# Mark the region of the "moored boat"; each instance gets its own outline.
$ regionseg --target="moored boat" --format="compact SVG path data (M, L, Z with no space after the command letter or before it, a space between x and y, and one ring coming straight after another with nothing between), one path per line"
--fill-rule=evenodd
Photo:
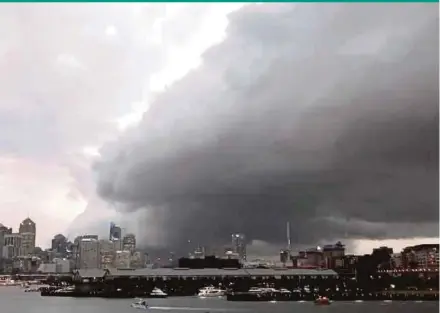
M225 295L227 291L220 288L218 288L211 286L208 287L205 287L199 290L198 297L204 298L217 297L221 297Z
M160 289L156 287L151 291L150 295L149 293L149 298L167 298L168 296L169 295Z

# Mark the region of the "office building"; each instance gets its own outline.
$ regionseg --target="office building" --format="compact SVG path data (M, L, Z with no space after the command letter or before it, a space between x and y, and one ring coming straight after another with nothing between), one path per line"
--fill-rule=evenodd
M145 254L141 252L137 251L133 253L131 257L130 266L132 268L144 268L146 264Z
M3 258L3 249L5 242L4 236L7 234L11 234L12 232L12 228L9 228L0 223L0 259Z
M124 236L122 242L122 250L125 251L129 251L132 253L135 251L136 247L136 239L134 234L128 234Z
M101 259L100 255L99 242L96 236L89 236L87 237L85 236L79 240L79 244L78 255L79 262L77 264L79 269L87 269L100 268L101 264Z
M21 254L25 256L34 254L33 253L35 248L36 238L36 225L30 218L26 218L20 223L19 230L19 234L21 234L22 238Z
M101 240L99 241L100 245L101 269L102 268L109 268L113 266L116 251L120 250L115 247L115 242L108 240Z
M109 236L109 240L111 241L116 240L121 240L122 238L122 231L120 227L116 225L112 222L110 224Z
M238 234L232 234L232 246L233 252L238 254L239 258L241 261L245 261L246 259L246 246L245 235L240 233L236 233Z
M13 233L9 234L4 234L4 244L2 253L4 258L11 259L22 255L21 246L22 248L22 240L23 238L21 234Z
M420 245L406 247L402 252L402 266L406 268L439 268L439 244L422 244Z
M51 250L59 254L64 255L66 254L68 247L68 243L67 239L64 235L60 234L58 234L52 239L51 244Z
M129 251L116 251L114 265L115 268L123 269L127 269L130 268L131 264L131 252Z

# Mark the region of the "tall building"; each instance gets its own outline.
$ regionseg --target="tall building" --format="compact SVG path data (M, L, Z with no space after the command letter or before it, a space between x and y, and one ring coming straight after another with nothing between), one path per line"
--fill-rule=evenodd
M323 249L319 246L305 250L301 251L300 250L297 259L297 267L300 268L319 268L325 265L324 258Z
M4 236L7 234L11 234L12 232L12 228L9 228L0 223L0 260L3 256L3 248L5 244L5 241Z
M290 250L289 250L285 249L287 250L281 250L280 253L280 262L284 264L285 266L288 261L289 261L290 257Z
M133 268L144 268L145 266L146 261L145 258L145 254L141 252L137 251L136 253L135 251L131 257L130 267Z
M22 240L23 238L21 234L13 233L9 234L5 234L4 237L4 244L2 253L4 258L9 259L11 259L22 255Z
M82 268L81 257L81 243L83 239L93 239L97 241L98 241L98 236L96 235L82 235L84 236L80 236L76 237L73 243L72 248L73 267L74 269L78 269Z
M115 255L114 267L120 269L126 269L130 268L131 262L131 253L128 251L117 251Z
M100 252L101 264L101 268L108 268L113 266L115 257L116 251L121 250L116 247L115 246L114 242L109 240L101 240L99 241L100 245Z
M121 240L122 238L122 231L120 227L116 225L112 222L110 224L109 236L109 240L112 241L117 240Z
M35 248L36 236L36 224L29 218L27 218L21 222L19 228L19 232L22 236L22 244L21 251L22 255L32 255Z
M345 250L345 245L343 245L339 240L336 244L324 245L322 249L324 258L324 266L328 268L334 269L335 268L342 267L344 262Z
M246 259L246 246L245 235L240 233L235 233L237 234L232 234L232 246L233 252L237 253L239 257L240 260L245 261Z
M59 254L65 255L67 251L68 246L68 242L66 237L65 236L61 234L57 234L52 240L51 245L51 250L54 251Z
M100 253L99 242L97 238L83 238L79 241L79 269L95 269L101 267L101 260Z
M128 234L124 236L122 242L122 250L126 251L130 251L132 253L135 251L136 247L136 239L134 234Z

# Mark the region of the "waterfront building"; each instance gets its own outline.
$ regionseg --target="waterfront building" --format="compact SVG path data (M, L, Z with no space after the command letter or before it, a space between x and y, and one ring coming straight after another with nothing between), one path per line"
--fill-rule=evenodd
M12 233L10 234L5 234L4 236L3 257L9 259L22 255L22 250L21 252L22 244L22 240L23 238L21 234L16 233Z
M422 244L420 245L406 247L402 252L402 266L406 268L439 268L439 244Z
M131 252L129 251L116 251L115 256L114 266L115 268L124 269L129 269L131 265Z
M70 262L68 259L56 258L52 260L55 265L56 269L56 273L70 273L71 268L70 267Z
M80 255L81 249L81 243L82 239L93 239L97 241L98 241L98 236L96 235L83 235L75 238L75 239L72 246L72 252L73 266L76 270L77 269L81 268L81 259Z
M377 268L380 269L390 269L391 267L391 257L394 253L392 248L386 246L382 246L378 248L374 248L372 252L371 257L374 261L375 264L377 264Z
M108 240L101 240L99 241L100 245L101 268L105 268L112 267L114 262L115 256L115 252L120 249L115 248L115 242Z
M239 259L242 261L246 261L246 244L245 235L241 233L235 233L237 234L232 234L231 239L232 237L232 246L233 252L237 253L239 255Z
M78 264L80 269L100 268L101 264L100 251L99 246L99 242L97 236L92 236L88 237L84 236L84 237L80 239L79 244L78 254L79 262Z
M36 236L36 224L30 218L26 218L20 223L19 230L19 235L20 233L22 237L21 250L21 254L25 256L34 254L33 253L35 248Z
M316 246L318 247L311 248L304 251L300 251L297 260L297 267L300 268L316 268L325 267L324 264L324 256L322 248L320 246Z
M140 268L144 268L146 264L145 255L145 254L139 251L137 251L132 254L130 262L130 267L136 269Z
M324 266L327 268L333 268L331 269L343 267L343 261L345 254L345 245L344 245L339 241L335 244L325 245L322 247L322 251L324 260Z
M32 256L26 255L28 256L19 256L14 258L13 261L13 269L21 273L35 273L40 265L41 261L38 257Z
M391 256L391 267L392 269L401 268L403 264L402 261L402 254L400 253L393 253Z
M136 238L134 234L128 234L124 236L122 240L122 250L125 251L129 251L133 253L135 251L136 247Z

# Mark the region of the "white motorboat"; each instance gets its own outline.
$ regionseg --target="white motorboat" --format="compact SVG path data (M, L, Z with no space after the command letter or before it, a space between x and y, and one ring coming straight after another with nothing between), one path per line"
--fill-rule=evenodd
M169 295L160 289L156 287L155 287L149 295L150 298L167 298L168 296Z
M143 299L139 299L139 300L131 304L132 309L133 308L146 310L147 308L148 310L148 305L146 301Z
M258 293L256 294L265 293L275 293L279 292L279 291L273 288L265 287L253 287L249 289L249 293Z
M210 286L211 287L205 287L199 290L198 296L202 298L216 297L220 297L225 296L226 292L226 290Z

